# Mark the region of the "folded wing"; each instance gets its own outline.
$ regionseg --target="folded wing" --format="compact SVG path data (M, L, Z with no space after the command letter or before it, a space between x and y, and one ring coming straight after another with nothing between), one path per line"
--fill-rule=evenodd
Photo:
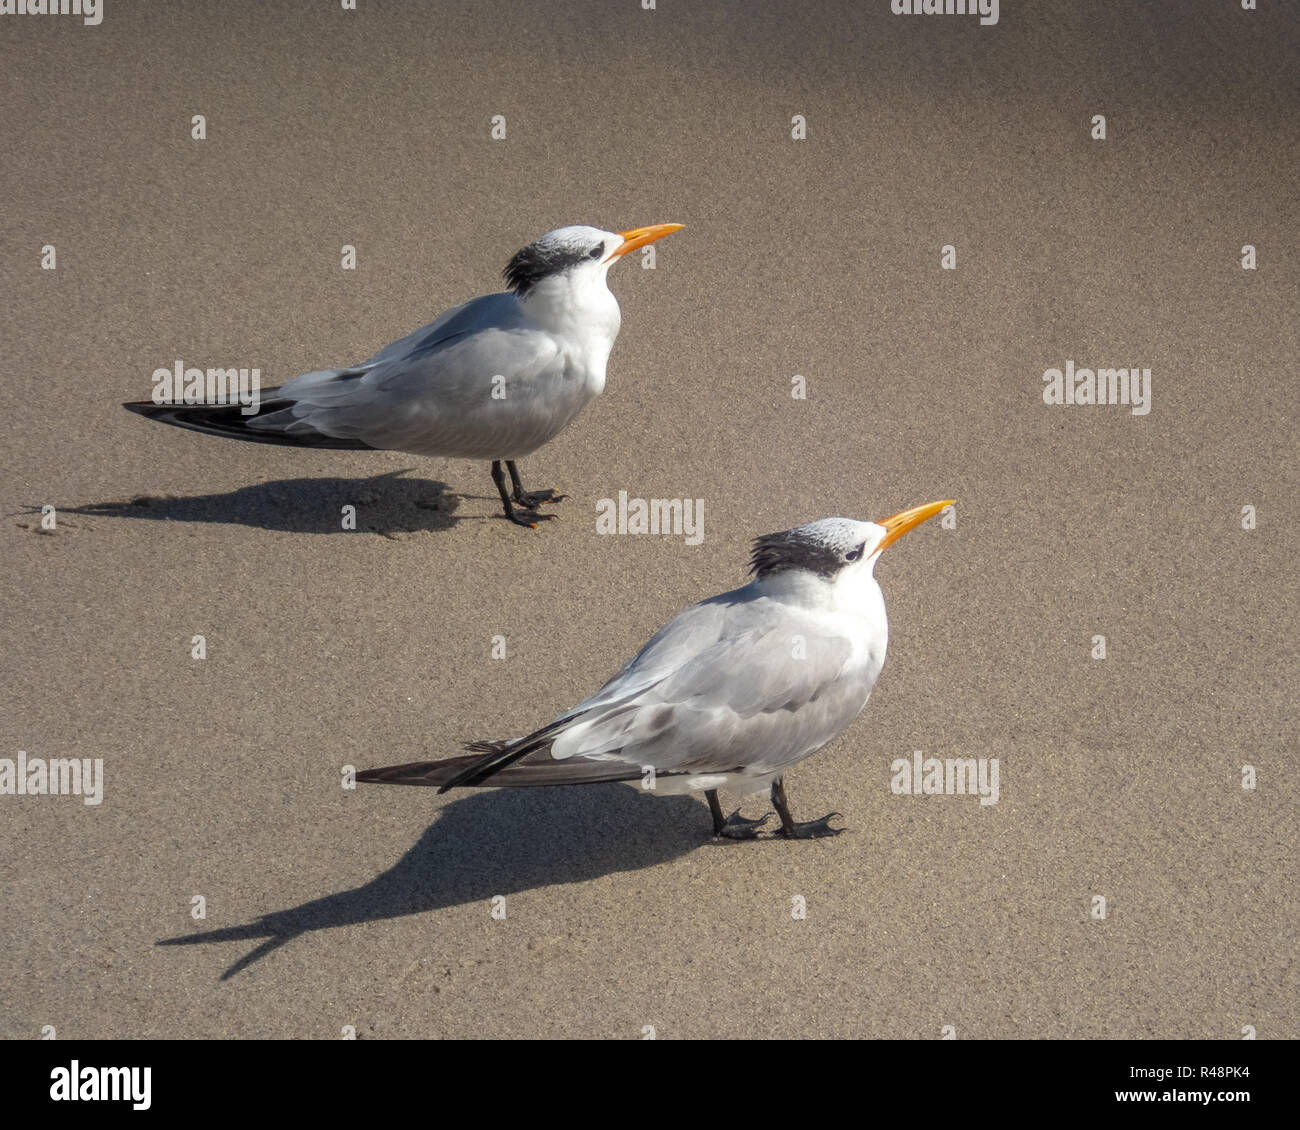
M850 666L854 648L848 637L831 629L825 620L764 596L749 586L690 607L667 625L616 675L591 698L523 739L471 744L480 755L369 771L364 780L440 786L554 784L637 779L650 766L660 775L729 773L743 766L751 774L771 773L808 755L840 733L862 709L871 688L872 672Z

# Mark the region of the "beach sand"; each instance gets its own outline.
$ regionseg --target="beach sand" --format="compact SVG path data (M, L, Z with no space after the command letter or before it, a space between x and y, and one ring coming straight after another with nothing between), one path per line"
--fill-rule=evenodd
M523 1037L764 1037L1059 1038L1296 1036L1298 596L1296 101L1291 13L1228 2L1002 4L999 18L892 16L888 2L540 2L108 4L98 27L70 17L0 17L7 169L0 243L4 513L0 757L103 759L103 803L72 796L1 796L0 1036L322 1038ZM846 834L818 842L714 843L704 802L621 787L454 792L342 785L343 770L451 755L467 740L524 734L595 690L664 622L687 604L744 582L749 538L832 514L871 519L947 496L958 500L955 529L932 520L885 553L877 571L890 612L890 656L869 705L850 730L786 778L797 817L840 811ZM522 468L528 485L567 491L558 520L531 532L503 522L485 464L384 453L316 452L232 443L157 425L121 409L172 364L257 367L267 387L311 369L358 362L451 305L495 288L508 256L546 230L574 222L614 228L681 222L647 271L633 255L609 276L624 313L604 395ZM1151 408L1044 404L1044 371L1067 366L1150 368ZM891 763L925 757L999 759L1000 800L893 793ZM703 499L704 538L598 534L597 506L623 491L631 498Z

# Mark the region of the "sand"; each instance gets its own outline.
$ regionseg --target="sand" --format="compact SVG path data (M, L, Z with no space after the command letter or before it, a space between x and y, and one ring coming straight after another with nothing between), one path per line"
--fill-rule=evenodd
M0 1037L329 1038L532 1037L838 1037L1007 1038L1297 1036L1297 591L1297 90L1292 15L1271 3L1002 3L999 18L892 16L887 1L459 3L108 3L98 27L67 17L0 17L6 171L0 251L4 497L0 757L103 759L103 798L1 795ZM871 519L945 496L958 499L956 528L930 522L888 551L877 570L891 614L890 656L870 704L850 730L786 778L797 816L840 811L846 834L814 843L712 844L705 804L612 786L513 792L342 787L343 769L450 755L466 740L523 734L591 692L682 606L743 582L749 538L832 514ZM453 303L495 288L507 257L542 232L570 222L620 228L674 221L651 272L628 260L610 275L624 315L604 394L523 468L529 485L566 490L560 520L529 532L502 521L485 465L384 453L310 452L225 442L157 425L121 409L171 364L258 367L267 386L313 368L358 361ZM1000 799L894 794L890 765L924 756L999 759ZM1151 407L1044 404L1044 371L1067 366L1150 368ZM704 540L597 533L599 504L628 497L704 499Z

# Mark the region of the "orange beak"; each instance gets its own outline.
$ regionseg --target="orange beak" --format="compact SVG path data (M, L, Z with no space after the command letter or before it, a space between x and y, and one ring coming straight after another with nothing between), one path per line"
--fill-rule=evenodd
M623 232L617 233L623 237L624 242L612 252L606 261L612 261L636 249L649 244L671 233L681 229L685 225L669 223L631 229Z
M954 500L944 500L918 506L901 512L876 523L886 529L887 533L877 547L877 553L886 548L909 531L940 512L945 508L954 504Z

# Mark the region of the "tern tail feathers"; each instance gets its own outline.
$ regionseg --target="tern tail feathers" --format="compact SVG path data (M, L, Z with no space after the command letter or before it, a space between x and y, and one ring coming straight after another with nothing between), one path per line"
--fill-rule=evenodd
M456 787L485 785L492 787L514 787L596 783L638 780L643 775L639 767L625 761L592 759L581 757L558 759L550 755L556 732L573 723L574 715L567 715L522 738L502 741L485 740L467 743L465 748L472 753L437 761L413 763L361 771L356 778L359 782L437 786L442 793ZM521 763L530 754L537 755Z
M526 765L511 765L489 772L489 780L480 779L481 756L463 755L438 761L419 762L360 771L356 777L357 782L439 787L443 791L456 785L483 785L496 787L556 786L639 780L643 776L639 770L625 763L564 762L551 760Z
M512 741L479 741L466 744L466 748L483 756L456 759L467 763L458 772L451 774L439 790L444 791L457 786L482 784L489 777L493 778L493 784L505 784L494 779L522 758L535 751L548 752L553 742L551 734L568 723L571 719L566 716L551 723L523 738ZM558 763L552 760L538 764L543 771L551 771Z
M286 399L272 399L263 403L258 415L245 415L240 404L156 404L150 401L125 403L124 408L161 422L211 435L259 443L332 449L373 450L371 445L357 439L332 437L306 428L300 423L294 432L249 427L251 421L275 411L292 408L294 401ZM277 390L268 390L272 398Z

